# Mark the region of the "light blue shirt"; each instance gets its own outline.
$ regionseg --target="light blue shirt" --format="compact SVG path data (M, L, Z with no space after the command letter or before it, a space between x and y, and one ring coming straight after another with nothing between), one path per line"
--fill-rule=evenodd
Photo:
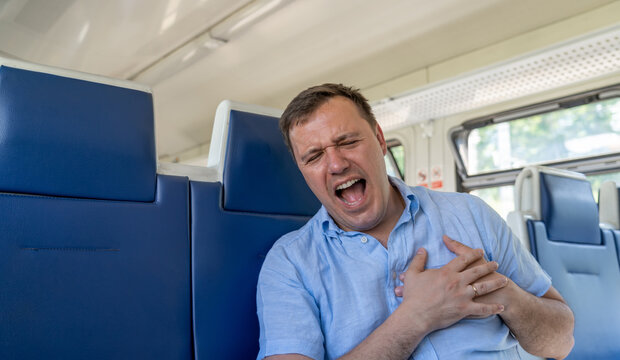
M405 209L389 237L387 250L372 236L359 232L347 232L340 229L328 214L324 207L303 227L280 238L268 253L260 273L257 292L257 305L260 328L260 349L258 359L274 354L297 353L316 359L335 359L347 353L361 342L375 329L382 324L403 300L394 295L394 286L402 285L397 275L405 271L418 248L423 247L428 251L427 269L442 267L456 256L445 247L442 238L444 234L473 248L483 248L487 260L499 262L498 272L510 277L520 287L537 296L545 294L550 287L551 280L511 231L501 217L478 198L467 194L437 192L421 187L410 188L398 179L389 178L405 199ZM495 315L484 319L464 319L447 328L431 333L422 340L412 355L412 359L518 359L517 342L499 316Z

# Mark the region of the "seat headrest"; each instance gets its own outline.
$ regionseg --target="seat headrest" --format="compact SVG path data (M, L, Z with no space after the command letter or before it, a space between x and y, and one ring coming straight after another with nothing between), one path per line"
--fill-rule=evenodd
M546 225L549 240L577 243L601 244L600 230L598 218L598 210L594 200L590 183L586 180L581 180L543 173L540 180L541 192L541 208L542 220Z
M0 191L9 192L83 198L140 201L153 201L155 195L156 161L152 99L150 90L137 84L59 69L0 58Z
M617 230L620 229L620 187L614 181L607 181L602 183L599 192L599 217L601 225L610 227Z
M223 207L228 210L261 213L312 216L321 205L307 185L286 147L278 126L279 112L274 110L225 101L217 109L209 162L209 166L218 166L221 170L224 192ZM223 132L228 134L226 140L222 144Z
M515 187L516 210L523 212L530 218L544 222L547 230L548 239L554 241L588 244L601 244L601 240L598 218L598 210L592 194L591 186L583 174L540 166L532 166L524 169L518 176Z

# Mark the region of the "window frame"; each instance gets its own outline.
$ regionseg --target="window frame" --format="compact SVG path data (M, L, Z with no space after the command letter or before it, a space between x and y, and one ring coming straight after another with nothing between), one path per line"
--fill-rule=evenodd
M472 190L514 184L517 176L524 167L486 172L473 175L467 173L466 160L461 157L461 153L467 154L467 141L471 131L483 127L516 120L531 116L538 115L620 97L620 84L610 86L534 104L521 107L468 120L450 129L448 133L449 143L456 165L457 179L457 188L461 191L468 192ZM527 165L542 165L579 172L588 175L603 174L620 170L620 152L600 155L556 161L532 163Z
M391 148L399 146L403 146L404 150L404 146L401 141L395 138L389 138L391 139L386 139L387 155L390 162L394 168L398 171L400 179L404 181L405 181L405 169L400 169L395 159L393 152L392 152Z

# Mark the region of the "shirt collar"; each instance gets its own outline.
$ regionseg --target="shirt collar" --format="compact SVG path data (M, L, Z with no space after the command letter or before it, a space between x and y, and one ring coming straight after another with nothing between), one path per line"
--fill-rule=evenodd
M388 176L390 182L400 193L405 203L405 207L403 213L394 228L407 221L413 219L419 208L419 202L417 197L403 181L394 177ZM337 237L342 236L351 237L361 234L357 231L353 231L347 232L338 227L332 218L328 213L324 206L321 207L317 214L317 218L321 226L321 228L324 234L329 237Z

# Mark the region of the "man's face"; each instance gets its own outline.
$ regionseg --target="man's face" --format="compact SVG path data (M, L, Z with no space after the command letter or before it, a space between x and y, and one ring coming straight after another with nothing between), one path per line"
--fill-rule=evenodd
M387 150L382 131L377 124L374 130L361 115L353 102L346 98L338 96L330 99L316 110L304 123L292 127L289 134L296 162L310 188L324 206L337 224L345 231L366 231L374 228L384 220L388 206L390 187L383 158Z

